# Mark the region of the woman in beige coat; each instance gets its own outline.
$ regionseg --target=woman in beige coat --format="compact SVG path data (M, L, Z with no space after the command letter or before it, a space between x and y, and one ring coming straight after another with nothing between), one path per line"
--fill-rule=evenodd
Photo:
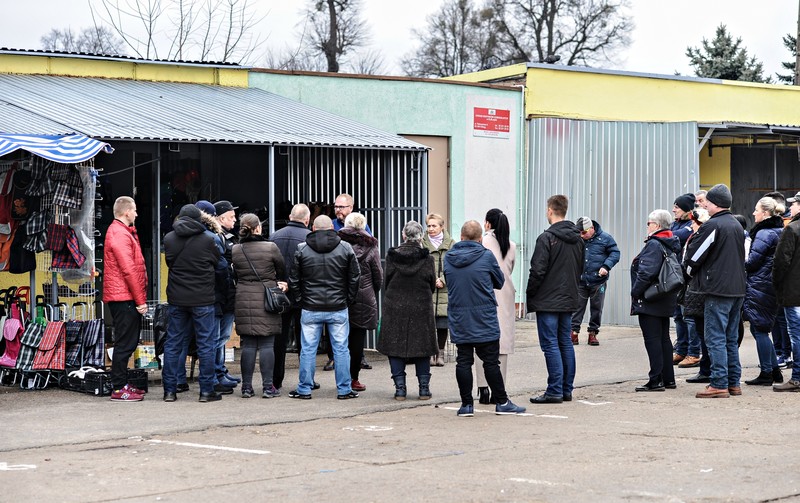
M445 363L444 359L446 343L448 335L448 319L447 315L448 291L443 269L444 257L447 252L455 242L444 228L445 222L441 215L431 213L426 216L427 233L423 239L422 245L434 258L436 281L435 290L432 296L436 325L438 353L431 358L431 366L443 367Z
M500 360L503 379L507 384L507 365L508 355L514 353L515 327L515 289L512 279L516 256L516 244L509 239L510 230L508 220L501 210L495 208L488 211L486 215L484 227L483 245L493 253L504 275L505 282L502 290L494 290L498 306L497 312L500 329ZM489 389L482 368L476 367L477 380L479 393L479 403L485 404L494 403L489 395Z

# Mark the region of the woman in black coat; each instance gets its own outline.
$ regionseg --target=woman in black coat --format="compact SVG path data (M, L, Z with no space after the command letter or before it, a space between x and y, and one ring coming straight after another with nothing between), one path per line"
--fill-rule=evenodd
M259 364L263 387L262 398L271 398L280 396L280 391L273 386L274 348L275 336L281 333L282 324L281 315L266 312L264 307L265 295L265 287L279 286L285 293L288 289L288 283L277 280L286 276L284 259L277 246L261 235L262 230L259 218L253 214L243 214L240 218L239 243L232 247L232 261L238 282L236 291L235 310L236 331L241 338L242 398L254 397L252 382L255 367L256 354L259 353Z
M390 249L387 254L383 310L377 350L388 356L396 391L394 396L396 400L406 400L406 378L405 367L407 362L414 362L419 383L419 399L424 400L430 399L430 357L437 352L436 330L431 296L436 287L434 259L421 244L423 237L422 225L410 220L403 229L404 244Z
M345 219L345 227L338 232L339 237L344 241L351 244L358 260L360 270L359 289L354 302L348 307L349 323L349 330L348 347L350 354L350 372L352 381L351 386L354 391L365 391L366 387L359 380L362 358L364 354L364 344L367 330L377 329L378 323L378 312L377 297L383 281L383 274L378 247L378 240L366 232L366 218L361 214L353 211Z
M672 346L669 333L670 318L675 312L677 292L651 300L644 300L644 292L657 280L664 258L664 253L680 253L680 240L673 236L669 228L673 220L672 215L664 209L658 209L650 213L647 222L648 236L642 250L633 260L631 267L631 295L632 299L631 314L638 315L650 364L649 379L645 385L636 388L636 391L664 391L665 387L673 389L676 387L672 359Z

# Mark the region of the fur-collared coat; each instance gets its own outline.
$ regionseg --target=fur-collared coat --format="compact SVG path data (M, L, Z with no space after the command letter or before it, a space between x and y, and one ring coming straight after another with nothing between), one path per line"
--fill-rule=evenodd
M378 247L378 240L363 230L357 230L353 228L345 227L338 232L339 237L344 241L350 243L357 257L360 271L359 288L355 301L348 307L349 321L352 326L368 329L375 329L378 325L378 312L377 297L383 283L383 274Z
M430 297L435 288L436 278L433 258L428 251L417 243L408 242L387 251L385 284L380 332L377 348L379 352L390 357L409 358L429 357L437 353L437 344L433 305Z

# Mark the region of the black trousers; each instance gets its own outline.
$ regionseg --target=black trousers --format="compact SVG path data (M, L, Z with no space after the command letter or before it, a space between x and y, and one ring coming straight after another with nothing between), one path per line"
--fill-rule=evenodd
M456 377L463 405L470 405L474 403L472 394L473 390L473 378L472 369L475 354L483 361L483 369L487 383L498 403L502 404L506 402L508 398L500 368L499 355L499 340L477 344L457 344L456 369Z
M704 317L700 316L695 316L694 319L697 332L701 342L701 352L702 354L699 366L699 374L706 376L711 376L711 363L708 350L705 342L704 333Z
M670 383L675 382L674 370L672 362L672 344L669 333L670 318L653 316L644 314L640 314L638 317L643 336L646 351L648 355L650 365L649 380L653 383L657 382Z
M127 384L127 370L130 357L135 350L139 342L140 329L142 316L136 309L135 301L123 301L119 302L108 302L113 321L113 334L114 348L112 356L111 377L113 388L118 391Z
M350 323L349 330L348 347L350 355L350 372L352 380L358 380L361 368L361 361L364 354L364 345L367 329L355 326Z
M275 336L274 345L274 364L272 378L272 385L278 389L282 388L283 382L285 375L285 361L287 344L291 340L296 341L299 348L300 334L300 323L301 309L293 309L288 313L281 314L282 322L282 326L281 333Z

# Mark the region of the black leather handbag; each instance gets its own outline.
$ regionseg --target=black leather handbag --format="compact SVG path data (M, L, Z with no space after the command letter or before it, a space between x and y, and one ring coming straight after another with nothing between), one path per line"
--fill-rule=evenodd
M244 244L241 244L241 249L244 256L258 280L263 286L265 291L264 308L267 313L276 314L282 314L286 313L291 309L292 305L291 301L287 295L278 287L266 287L254 267L246 253L244 248Z
M644 299L649 301L658 299L666 296L670 294L676 294L684 285L684 277L681 265L676 253L669 251L662 245L663 261L658 275L655 282L646 289L644 293Z

